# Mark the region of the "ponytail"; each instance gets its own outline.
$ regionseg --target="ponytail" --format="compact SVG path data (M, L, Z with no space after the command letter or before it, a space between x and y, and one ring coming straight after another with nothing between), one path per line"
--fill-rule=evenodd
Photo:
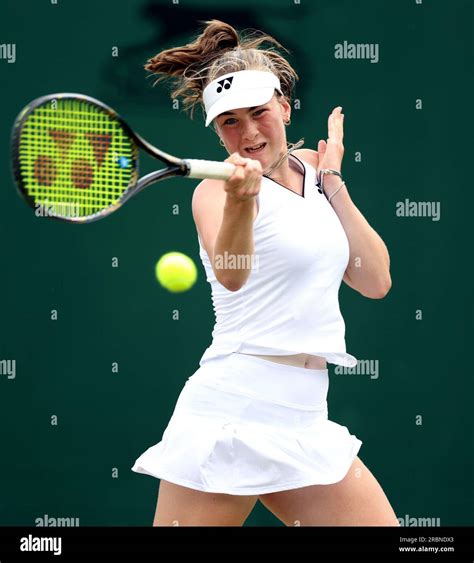
M222 75L242 70L264 70L272 72L279 77L284 96L290 103L295 83L298 79L298 75L284 57L273 48L276 47L290 53L276 39L261 32L255 31L243 37L230 25L218 19L202 22L206 26L201 34L192 42L180 47L175 47L162 51L147 61L144 69L159 76L154 84L171 77L174 81L171 99L182 98L184 110L189 112L192 119L196 106L202 105L202 93L207 84ZM258 48L264 43L270 43L271 47L265 50Z

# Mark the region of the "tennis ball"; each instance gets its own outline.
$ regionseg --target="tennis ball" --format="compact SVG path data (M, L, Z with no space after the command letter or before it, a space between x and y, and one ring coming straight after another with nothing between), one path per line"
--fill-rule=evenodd
M183 253L177 252L170 252L163 255L156 264L155 270L156 276L160 284L169 291L174 293L187 291L193 286L197 278L197 269L193 260Z

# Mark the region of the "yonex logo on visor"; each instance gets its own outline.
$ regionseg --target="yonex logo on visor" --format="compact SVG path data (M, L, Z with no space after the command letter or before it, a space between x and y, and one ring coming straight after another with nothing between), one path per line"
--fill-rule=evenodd
M275 89L282 93L279 78L273 73L268 71L248 70L229 73L219 77L208 84L203 92L203 101L206 113L206 127L220 114L230 110L249 107L257 107L270 101L274 95Z
M233 76L232 76L228 78L220 81L218 83L219 85L216 91L219 93L223 91L223 89L229 90L231 87L233 79Z

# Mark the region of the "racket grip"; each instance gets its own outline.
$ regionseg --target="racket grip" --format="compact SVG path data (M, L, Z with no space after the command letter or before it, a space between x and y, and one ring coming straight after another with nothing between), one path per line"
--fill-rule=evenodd
M235 165L231 163L225 162L212 161L197 159L185 159L184 161L188 167L188 171L187 175L191 178L200 179L208 178L226 180L231 177L235 170Z

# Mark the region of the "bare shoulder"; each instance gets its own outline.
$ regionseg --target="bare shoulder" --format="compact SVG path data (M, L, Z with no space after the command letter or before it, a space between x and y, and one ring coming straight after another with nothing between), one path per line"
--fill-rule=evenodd
M300 158L309 164L311 164L316 170L317 166L317 151L309 149L298 149L293 152L293 154L299 158Z
M194 216L204 213L211 207L220 207L224 205L226 197L226 193L224 187L224 181L212 179L204 179L195 187L192 198L192 211Z
M217 216L221 221L226 198L225 183L223 180L205 179L198 184L194 190L192 200L192 211L194 219L199 231L202 224L208 219L210 215ZM256 218L257 212L257 205L255 205L254 219Z
M208 179L203 179L195 188L193 194L193 205L195 200L199 200L211 193L214 195L221 193L225 195L224 187L224 183L222 180Z
M214 244L222 217L222 212L225 202L225 197L224 182L220 180L204 179L195 187L192 198L192 214L198 235L209 257L213 257L213 250Z
M195 187L192 198L192 211L195 221L201 217L211 207L219 207L224 205L226 194L224 187L224 183L222 180L208 179L204 179Z

